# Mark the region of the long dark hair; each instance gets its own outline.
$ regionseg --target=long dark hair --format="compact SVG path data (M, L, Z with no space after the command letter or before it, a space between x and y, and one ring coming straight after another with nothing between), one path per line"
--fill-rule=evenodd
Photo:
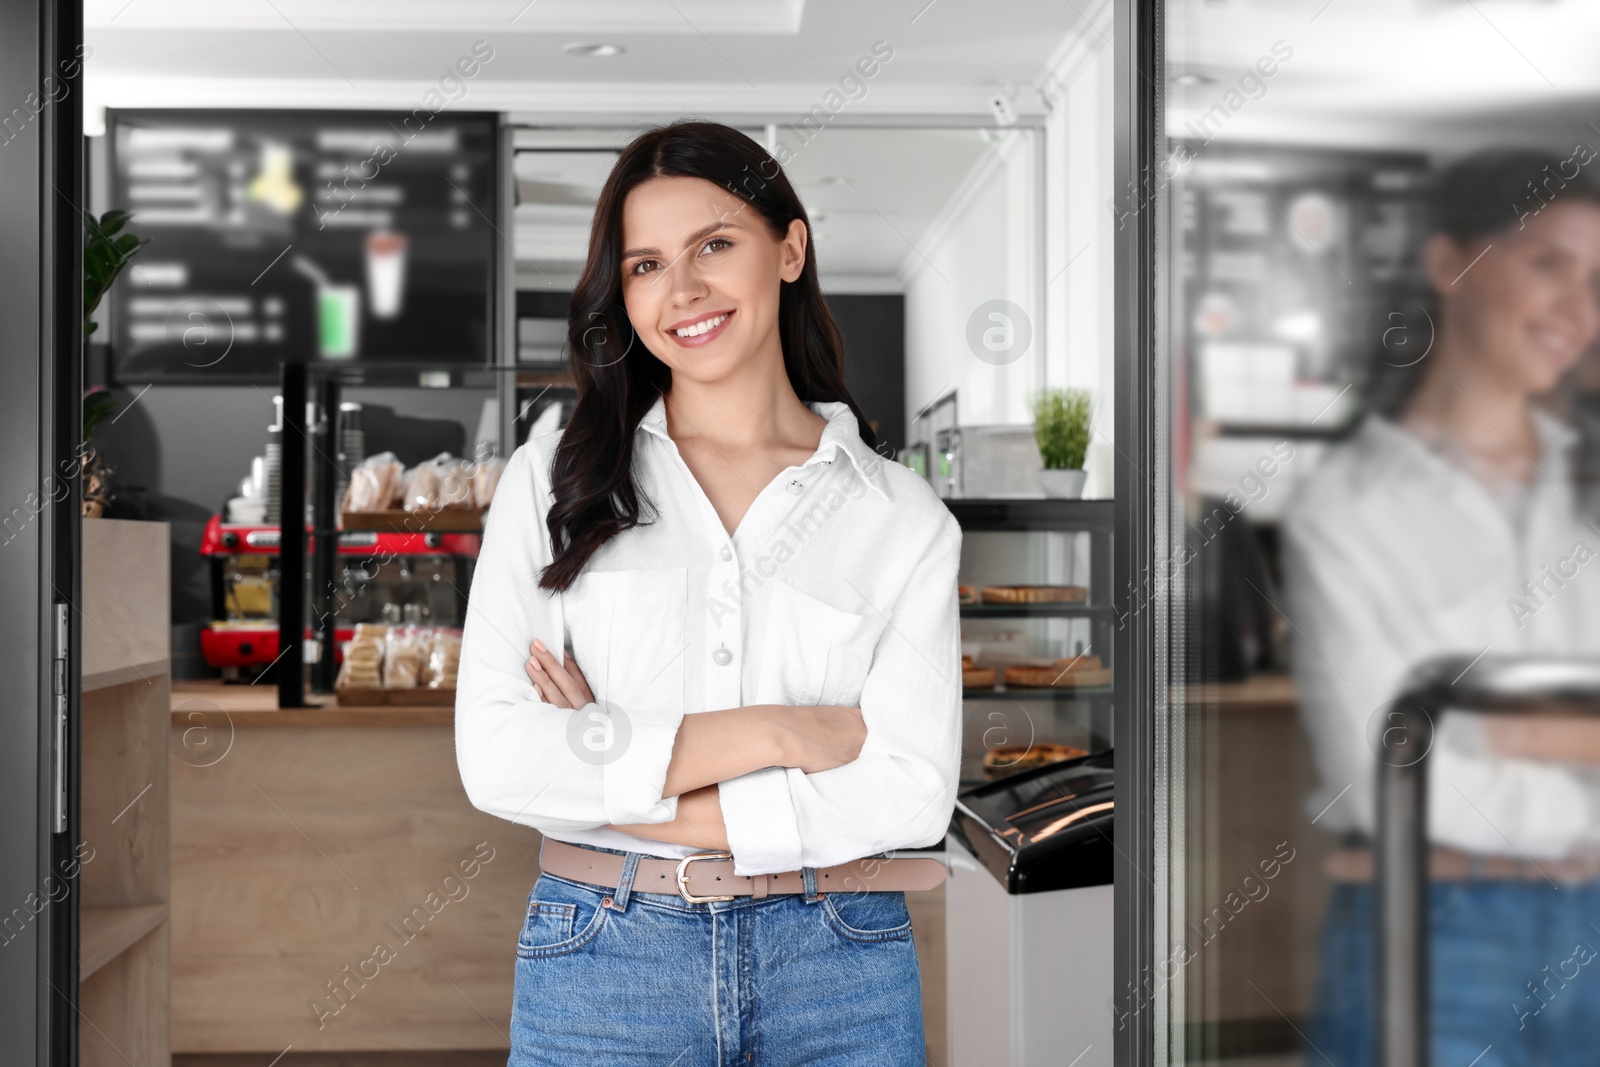
M1600 187L1579 159L1576 147L1570 157L1523 149L1486 149L1471 154L1442 169L1431 184L1427 197L1424 237L1442 233L1463 246L1524 225L1525 217L1539 212L1547 203L1571 199L1600 205ZM1417 277L1390 293L1387 317L1375 320L1373 359L1365 387L1367 408L1394 419L1408 405L1429 363L1418 354L1435 341L1440 324L1440 300L1425 278ZM1404 323L1400 330L1390 329L1391 322ZM1391 337L1403 339L1391 345Z
M641 496L633 474L634 438L642 417L671 384L671 371L635 337L621 295L622 208L628 193L646 180L664 176L696 177L713 182L746 202L778 241L784 238L791 220L802 219L808 232L803 270L794 282L780 282L779 332L788 379L802 402L844 401L855 413L861 438L873 448L877 438L844 384L842 335L821 294L810 219L778 162L752 139L727 125L698 121L680 121L648 129L623 149L600 194L592 224L587 260L570 302L568 341L578 400L557 447L552 466L552 504L547 517L554 558L540 577L540 588L565 591L592 555L612 537L641 523Z

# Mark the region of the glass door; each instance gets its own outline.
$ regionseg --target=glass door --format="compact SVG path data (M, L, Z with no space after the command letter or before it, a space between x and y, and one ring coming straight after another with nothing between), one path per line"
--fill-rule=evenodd
M1600 1018L1600 983L1585 973L1600 944L1595 716L1558 716L1512 699L1486 715L1480 697L1521 664L1600 655L1600 581L1586 565L1600 547L1593 506L1600 293L1598 70L1582 58L1600 12L1581 4L1323 2L1296 5L1165 0L1148 10L1121 10L1123 169L1110 209L1119 227L1124 357L1134 365L1123 410L1149 420L1124 446L1151 525L1118 572L1151 664L1148 721L1147 853L1130 810L1129 884L1124 887L1125 944L1150 939L1118 975L1115 1014L1157 1062L1514 1064L1581 1062L1582 1032ZM1428 703L1415 696L1418 673L1450 664ZM1417 783L1420 806L1382 788L1397 774ZM1386 877L1413 860L1420 877L1410 894Z

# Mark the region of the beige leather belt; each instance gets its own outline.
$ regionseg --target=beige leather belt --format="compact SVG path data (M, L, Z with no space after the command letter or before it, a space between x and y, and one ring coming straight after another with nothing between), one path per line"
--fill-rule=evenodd
M734 874L732 854L725 851L706 851L677 860L651 857L640 858L634 876L633 891L679 894L686 902L697 903L747 896L760 899L772 894L805 892L801 871L746 876ZM949 871L941 860L933 858L865 858L816 870L817 892L904 891L932 890L944 881ZM618 886L625 857L621 853L604 852L544 837L540 861L541 871L574 880L611 887Z
M1550 881L1571 884L1600 880L1600 854L1585 851L1566 858L1533 861L1499 855L1477 855L1442 846L1429 848L1428 875L1430 880ZM1331 853L1325 861L1325 871L1331 880L1343 882L1371 882L1374 876L1374 855L1369 849L1348 848Z

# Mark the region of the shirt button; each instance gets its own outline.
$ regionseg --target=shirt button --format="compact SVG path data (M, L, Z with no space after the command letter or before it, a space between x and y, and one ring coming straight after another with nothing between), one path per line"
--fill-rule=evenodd
M731 652L724 647L719 647L713 654L713 659L719 666L727 666L731 661L732 657Z
M725 545L721 548L721 558L725 561L729 561L732 559L733 555L731 548Z
M787 489L790 494L795 495L799 495L803 490L803 484L797 480L793 480L788 483Z

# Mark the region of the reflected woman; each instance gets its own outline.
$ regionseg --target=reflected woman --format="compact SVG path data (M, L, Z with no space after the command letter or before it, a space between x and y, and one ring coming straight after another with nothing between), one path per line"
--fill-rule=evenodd
M1568 453L1576 435L1546 410L1546 402L1600 334L1600 188L1589 179L1594 152L1582 145L1569 157L1508 150L1475 154L1445 169L1435 184L1422 258L1433 305L1429 323L1408 324L1433 340L1413 371L1412 387L1392 415L1370 414L1301 486L1283 527L1287 612L1296 629L1295 675L1322 785L1309 806L1320 826L1347 832L1351 848L1332 857L1333 890L1324 931L1316 1016L1308 1037L1319 1054L1344 1067L1373 1059L1371 838L1375 825L1375 735L1409 668L1437 655L1600 655L1600 533L1577 514ZM1600 1023L1600 972L1574 957L1600 954L1600 838L1600 723L1445 713L1437 724L1429 759L1431 1046L1434 1063L1494 1065L1591 1063L1594 1027Z

